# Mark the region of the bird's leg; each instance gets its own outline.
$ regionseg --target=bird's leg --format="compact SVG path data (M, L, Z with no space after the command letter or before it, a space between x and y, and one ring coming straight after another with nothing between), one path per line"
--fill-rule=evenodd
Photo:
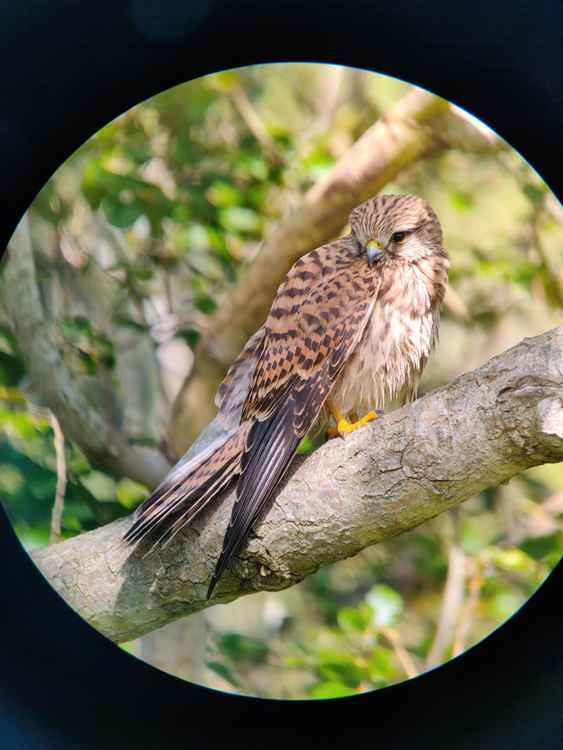
M327 407L335 421L337 427L327 430L327 436L331 438L339 436L344 437L345 434L352 432L379 417L376 411L370 411L365 416L360 419L357 418L357 414L353 411L351 414L353 421L349 422L336 406L330 396L327 400Z

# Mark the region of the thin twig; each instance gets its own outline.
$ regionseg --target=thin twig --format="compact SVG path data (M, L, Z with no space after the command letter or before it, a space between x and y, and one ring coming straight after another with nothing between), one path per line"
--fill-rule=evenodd
M442 660L446 647L451 643L454 631L459 615L463 599L465 576L465 565L466 557L459 544L453 543L450 548L448 558L448 571L440 613L435 638L426 660L426 668L438 665Z
M397 630L387 626L380 626L379 631L384 636L391 646L397 658L409 679L417 676L419 673L410 654L402 645L400 636Z
M472 561L473 571L469 583L469 593L458 622L453 643L452 656L456 656L465 650L470 630L475 618L475 614L483 581L480 566L478 560Z
M60 541L62 537L61 528L61 521L64 505L64 500L67 482L64 435L56 416L52 411L49 416L51 426L54 433L54 444L56 456L56 467L57 479L55 499L52 512L51 521L50 544Z
M55 494L55 498L51 517L50 534L50 543L52 544L62 539L61 524L67 480L66 472L65 443L64 435L57 418L53 412L49 409L35 404L29 400L25 399L28 412L33 415L49 422L54 434L54 444L56 459L56 468L57 480Z
M324 77L324 85L318 97L317 107L318 111L316 116L310 124L298 137L300 147L302 148L311 142L314 137L325 132L329 129L332 119L338 107L341 100L342 85L344 76L344 71L348 72L348 70L340 66L333 66L328 73Z
M236 86L230 92L232 100L237 110L247 126L256 139L260 144L272 157L277 158L275 143L250 100L244 89L240 86Z

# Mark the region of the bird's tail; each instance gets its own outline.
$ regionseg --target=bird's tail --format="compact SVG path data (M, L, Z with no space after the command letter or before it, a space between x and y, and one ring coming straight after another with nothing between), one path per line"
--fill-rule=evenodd
M178 462L147 500L136 509L133 522L123 537L123 541L128 544L134 544L148 536L153 542L149 552L157 545L165 546L184 527L222 490L236 477L240 470L240 458L243 451L249 426L243 423L240 427L216 441L201 453L188 460L185 457Z

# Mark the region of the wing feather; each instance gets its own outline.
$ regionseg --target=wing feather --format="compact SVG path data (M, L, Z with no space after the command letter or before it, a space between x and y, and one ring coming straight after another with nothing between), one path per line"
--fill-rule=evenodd
M288 468L302 438L312 426L344 365L359 342L370 316L379 283L377 274L366 273L367 264L346 255L343 263L338 263L339 257L332 258L332 267L322 255L331 245L309 253L296 264L280 288L264 327L264 337L242 411L243 420L253 420L241 460L236 499L222 549L208 592L208 598L232 557L237 554ZM300 280L307 283L307 289L299 285ZM300 305L293 302L297 298L301 299Z

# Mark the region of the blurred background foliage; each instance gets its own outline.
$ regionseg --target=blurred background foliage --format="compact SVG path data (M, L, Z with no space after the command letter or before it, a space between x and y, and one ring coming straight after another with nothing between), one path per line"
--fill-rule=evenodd
M388 107L411 88L405 83L371 73L332 66L287 64L258 66L215 74L171 89L123 114L89 139L46 183L29 212L40 291L65 361L82 393L135 443L161 445L174 398L192 365L194 345L206 331L206 320L257 253L266 228L291 212L304 193ZM318 698L353 694L409 678L458 654L490 633L526 601L560 558L562 547L563 465L532 468L506 485L485 491L456 510L317 573L289 591L256 595L206 612L204 661L196 679L213 687L267 697ZM452 261L451 288L441 330L441 343L424 376L423 393L478 365L524 338L563 323L563 208L537 174L510 147L488 156L450 151L408 167L385 191L416 192L428 199L440 216ZM0 496L25 549L49 543L58 461L50 415L32 405L35 397L0 294ZM126 514L148 494L145 486L93 466L77 444L66 438L64 454L65 480L62 538L94 528ZM133 653L143 654L136 641L124 647ZM190 678L168 661L166 669Z

